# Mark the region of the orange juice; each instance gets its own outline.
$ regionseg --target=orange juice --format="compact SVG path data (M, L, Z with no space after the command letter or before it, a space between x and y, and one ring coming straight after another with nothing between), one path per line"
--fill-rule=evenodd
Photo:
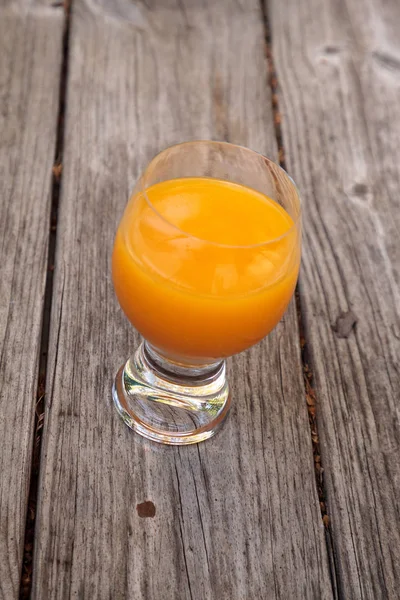
M133 325L156 348L175 360L200 362L229 356L250 347L268 334L281 318L293 293L298 274L300 258L300 243L298 230L289 214L276 202L255 190L230 182L207 178L183 178L164 181L134 194L129 203L117 233L113 255L113 281L120 305Z

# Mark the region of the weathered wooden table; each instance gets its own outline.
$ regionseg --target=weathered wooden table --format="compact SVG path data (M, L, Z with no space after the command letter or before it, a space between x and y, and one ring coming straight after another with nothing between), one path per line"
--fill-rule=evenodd
M396 599L400 597L400 383L400 293L400 2L394 0L269 0L265 6L257 0L74 0L71 7L47 0L0 0L0 382L0 598L178 600ZM304 198L304 258L298 298L268 340L230 361L235 405L223 430L213 439L195 447L161 447L141 439L124 425L111 405L111 380L138 340L117 305L109 275L110 253L117 224L138 173L157 151L176 142L199 138L222 139L249 146L281 162L297 181Z

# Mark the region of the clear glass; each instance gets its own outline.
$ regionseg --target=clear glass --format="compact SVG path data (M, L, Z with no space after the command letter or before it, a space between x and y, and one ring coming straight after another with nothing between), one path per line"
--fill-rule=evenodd
M127 425L148 439L168 444L189 444L207 439L215 433L227 415L231 401L225 367L225 359L254 345L266 336L280 320L294 292L299 270L301 245L301 205L297 188L285 171L265 157L248 149L223 142L200 141L185 143L166 149L153 159L137 183L117 231L112 261L113 281L117 297L125 314L145 340L118 372L113 388L115 406ZM240 215L240 228L234 226L236 215ZM279 228L284 221L285 226L281 234Z

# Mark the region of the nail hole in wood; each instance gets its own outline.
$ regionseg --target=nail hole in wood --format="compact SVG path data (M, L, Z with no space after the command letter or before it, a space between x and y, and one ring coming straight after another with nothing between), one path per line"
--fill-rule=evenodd
M326 55L335 55L339 53L340 52L340 48L336 46L332 45L328 45L323 48L322 53Z
M368 191L368 187L366 184L362 183L356 183L353 185L352 192L353 194L359 196L363 196L367 195Z
M137 504L137 508L138 516L142 518L146 518L148 517L152 518L155 516L156 512L156 508L153 502L151 501L144 501L144 502Z
M332 327L338 338L348 338L352 330L355 326L357 322L357 317L351 310L346 312L342 312L338 317L335 323Z

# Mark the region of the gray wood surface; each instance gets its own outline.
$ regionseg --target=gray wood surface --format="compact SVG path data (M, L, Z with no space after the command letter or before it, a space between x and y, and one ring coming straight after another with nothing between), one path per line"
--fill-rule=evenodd
M301 294L318 400L317 412L322 448L322 457L341 598L349 599L399 598L400 576L400 464L398 459L400 442L399 366L400 348L400 211L399 192L400 170L400 4L395 0L382 1L330 0L321 5L318 0L290 1L270 0L270 12L274 55L280 88L283 134L289 170L304 192L306 203L304 217L304 255ZM344 332L345 321L337 318L350 311L354 313L356 325Z
M0 2L0 441L0 598L6 600L18 598L32 450L32 439L38 379L38 360L45 281L51 198L52 168L55 150L63 18L62 11L30 3Z
M117 305L110 279L110 255L117 224L138 173L158 150L177 141L198 138L225 138L277 156L265 62L263 25L258 2L172 2L87 2L73 3L62 193L59 218L49 366L46 426L43 443L40 504L37 527L33 597L39 600L52 598L181 600L230 599L332 599L324 536L315 485L308 419L303 387L296 316L293 304L276 331L262 345L235 359L230 366L235 406L223 430L215 438L198 446L178 448L157 446L136 436L121 422L111 403L111 383L118 368L139 342Z

